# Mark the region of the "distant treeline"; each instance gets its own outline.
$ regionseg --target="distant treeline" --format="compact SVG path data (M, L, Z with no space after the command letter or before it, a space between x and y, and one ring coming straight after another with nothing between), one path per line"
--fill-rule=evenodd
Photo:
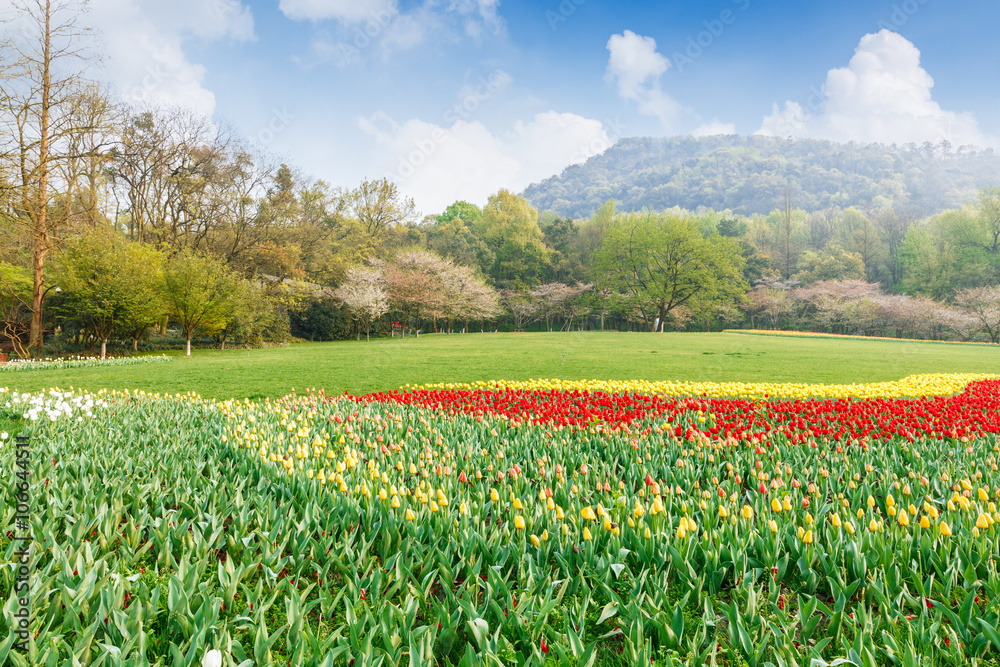
M795 206L809 212L855 207L864 210L892 207L911 216L922 216L959 206L973 198L977 190L995 181L1000 170L1000 157L991 149L952 146L946 142L902 145L842 143L809 139L795 140L763 136L720 136L624 139L605 152L528 188L523 194L537 209L575 218L589 217L607 200L614 199L621 211L664 210L675 206L694 211L706 208L746 215L765 214L782 205L786 191L790 191Z

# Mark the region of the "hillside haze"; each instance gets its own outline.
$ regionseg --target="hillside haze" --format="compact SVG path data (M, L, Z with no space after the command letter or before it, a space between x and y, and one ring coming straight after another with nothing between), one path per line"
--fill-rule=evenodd
M613 198L619 210L665 209L677 206L692 210L703 207L743 214L764 214L784 206L786 190L791 194L791 206L809 211L854 206L863 209L891 206L923 216L972 201L981 187L1000 182L1000 159L993 150L964 147L954 150L948 144L896 145L841 143L817 140L795 140L761 136L718 135L709 137L627 138L582 164L570 166L559 175L529 186L523 194L538 210L575 218L590 217L599 205Z

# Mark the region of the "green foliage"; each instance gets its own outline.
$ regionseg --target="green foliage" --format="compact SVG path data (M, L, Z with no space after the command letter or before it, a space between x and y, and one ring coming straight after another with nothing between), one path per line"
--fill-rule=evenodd
M54 281L61 290L57 308L65 320L75 322L78 327L101 342L103 356L107 339L122 336L137 338L160 319L163 313L162 288L162 255L150 247L127 240L110 228L98 227L66 243L57 259Z
M304 308L291 314L291 332L295 337L311 341L323 341L346 340L353 338L355 331L350 314L344 307L329 299L313 299Z
M167 311L180 325L188 343L196 330L211 334L222 331L233 317L236 293L239 286L238 278L232 274L222 262L210 256L201 255L185 250L172 257L164 272L165 286L165 299Z
M597 269L610 277L611 284L632 297L648 325L663 322L666 316L679 307L731 301L746 290L742 275L744 264L740 245L731 238L716 235L705 239L693 219L665 214L643 213L618 216L605 232L604 239L596 258Z
M1000 157L990 149L955 154L929 144L897 146L849 144L807 139L788 139L755 135L622 139L607 151L526 189L524 195L537 209L575 218L587 218L611 197L622 211L664 210L677 206L693 211L702 207L744 215L765 214L783 205L785 191L791 183L795 205L809 212L853 206L863 209L881 208L888 197L895 206L929 213L961 205L976 197L977 189L993 183L1000 168Z
M831 242L820 251L807 250L800 257L798 263L798 273L793 277L803 283L810 283L823 280L864 279L864 263L861 256L857 253L848 253L838 242Z

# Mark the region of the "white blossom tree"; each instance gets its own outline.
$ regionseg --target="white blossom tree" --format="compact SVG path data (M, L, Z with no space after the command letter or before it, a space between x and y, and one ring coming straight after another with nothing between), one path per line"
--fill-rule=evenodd
M974 317L980 330L987 334L991 342L995 344L1000 343L1000 286L988 286L961 290L956 293L956 303Z
M335 292L335 296L341 300L349 311L357 326L357 339L360 340L361 328L365 328L366 340L370 340L370 331L372 323L387 312L389 307L389 302L383 286L383 279L381 271L374 267L355 266L349 269L345 281Z

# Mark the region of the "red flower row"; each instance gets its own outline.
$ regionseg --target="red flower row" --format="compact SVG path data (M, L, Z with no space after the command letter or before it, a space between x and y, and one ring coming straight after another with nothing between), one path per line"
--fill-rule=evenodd
M936 438L971 438L1000 432L1000 379L972 382L963 393L954 396L913 399L862 399L759 401L719 399L673 398L639 394L616 394L583 391L499 390L430 390L375 393L352 399L364 403L380 402L429 408L452 414L491 415L500 416L516 424L524 423L575 428L603 424L615 429L629 429L633 423L648 429L655 422L668 425L670 434L683 438L709 437L741 439L764 435L785 437L798 443L810 437L835 441L848 441L861 438L878 439L931 437Z

